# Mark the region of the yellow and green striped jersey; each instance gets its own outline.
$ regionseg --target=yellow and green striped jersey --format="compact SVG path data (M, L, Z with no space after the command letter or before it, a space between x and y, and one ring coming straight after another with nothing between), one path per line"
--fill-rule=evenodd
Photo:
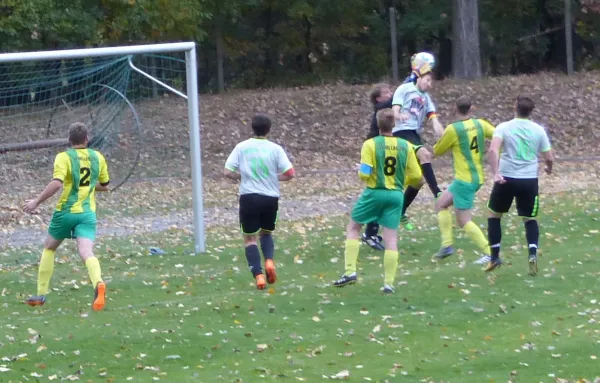
M408 141L400 138L388 136L377 136L364 142L361 152L361 163L359 171L359 175L366 183L368 188L394 190L404 191L406 185L418 185L422 175L413 147Z
M455 179L474 184L483 184L484 180L483 165L485 150L485 138L491 139L493 135L495 128L492 124L483 119L468 119L455 122L447 126L439 141L434 146L433 151L436 156L442 155L451 149L452 151L454 166L454 175Z
M59 200L56 206L56 211L66 211L73 213L96 212L95 193L95 187L98 182L103 185L109 184L109 176L106 161L102 154L97 151L90 149L70 149L58 154L55 159L54 166L53 179L60 180L63 184L63 191Z

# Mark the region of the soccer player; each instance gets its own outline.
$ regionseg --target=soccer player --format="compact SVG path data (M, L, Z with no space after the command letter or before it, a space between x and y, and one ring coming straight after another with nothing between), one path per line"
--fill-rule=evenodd
M405 140L394 137L391 132L395 123L394 115L392 109L383 109L377 113L378 124L381 135L368 140L362 145L360 169L358 173L360 178L366 182L366 187L352 209L351 218L346 230L345 253L345 272L340 279L334 282L334 286L339 287L355 283L357 279L356 273L359 250L359 236L362 225L371 222L378 222L383 228L383 238L385 246L384 259L384 293L392 293L395 276L398 263L397 230L400 223L405 184L414 185L418 184L422 176L412 145Z
M249 268L256 282L257 289L265 289L267 283L272 284L276 282L276 273L274 261L274 244L272 233L275 229L278 213L278 203L280 195L279 181L288 181L294 177L295 171L283 148L267 139L271 129L271 120L266 116L260 114L253 117L251 124L255 136L236 145L226 161L224 172L226 177L241 181L239 189L239 217L241 229L244 237L245 253ZM261 265L261 259L257 244L259 235L261 248L265 262L266 280Z
M519 96L516 100L516 118L498 125L493 136L488 155L494 182L488 204L490 212L488 220L488 239L491 249L491 259L485 270L492 271L503 263L499 257L501 238L501 218L503 214L508 212L515 199L518 215L523 218L528 246L528 252L529 274L536 275L538 268L537 252L539 237L539 228L536 219L538 212L539 200L538 177L538 157L541 153L544 157L546 174L551 174L553 165L553 154L549 138L544 128L529 119L535 105L531 98L524 96Z
M36 199L27 200L22 209L27 213L31 213L41 204L51 197L62 187L63 191L57 204L48 229L48 235L45 241L38 272L37 295L32 296L25 302L31 306L42 306L46 301L46 296L49 292L49 284L53 273L55 253L64 239L75 237L79 254L86 266L94 289L94 299L92 303L92 309L96 311L102 310L105 305L105 298L106 286L102 279L99 261L94 255L93 248L96 232L96 210L95 191L108 191L109 177L106 160L100 152L87 148L88 142L88 129L84 123L72 123L69 128L69 142L73 147L56 155L54 163L53 179Z
M453 155L454 179L448 189L442 192L435 205L441 234L441 249L435 257L441 260L453 254L452 216L448 208L454 204L458 224L478 247L483 254L476 264L486 264L490 259L490 251L487 239L477 225L471 221L475 196L484 181L483 164L485 149L485 138L491 139L494 132L494 126L485 120L470 118L471 100L465 96L460 96L456 102L457 121L447 126L438 142L433 147L434 155L439 156L451 150Z
M420 67L412 68L416 77L416 81L405 83L396 89L392 101L396 124L393 130L393 135L405 139L413 145L422 170L423 175L435 199L441 194L431 163L432 155L423 145L420 134L425 117L432 121L433 129L438 137L442 135L443 128L437 117L435 106L428 92L433 87L433 75L431 66L427 63L423 63ZM424 182L423 181L413 186L408 186L404 194L404 205L402 211L402 222L406 230L412 230L413 226L406 217L406 211L417 195Z
M392 107L392 98L393 94L389 85L387 84L377 84L372 90L370 94L370 100L374 108L371 124L367 140L379 135L379 129L377 121L377 112L380 110ZM375 250L383 251L385 249L382 243L382 237L378 235L379 230L379 226L375 221L367 224L364 234L362 236L362 241Z

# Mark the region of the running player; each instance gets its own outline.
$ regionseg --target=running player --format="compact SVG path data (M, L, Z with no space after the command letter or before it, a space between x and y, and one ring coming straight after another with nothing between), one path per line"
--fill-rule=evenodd
M387 84L377 84L372 90L370 94L370 100L374 108L371 124L367 140L379 135L379 129L377 121L377 112L380 110L392 107L392 98L393 94L389 85ZM383 251L385 249L382 243L382 237L378 235L379 229L378 222L367 223L364 234L362 236L362 241L375 250Z
M31 306L40 306L44 304L49 290L49 284L53 273L55 253L64 239L73 238L77 240L78 251L87 268L94 291L93 310L98 311L104 309L106 286L102 280L99 262L92 252L96 233L96 212L95 191L108 191L109 175L105 159L101 153L95 150L87 148L88 142L88 131L86 125L82 123L72 123L69 128L69 141L73 148L58 154L55 159L54 166L53 179L36 199L26 201L22 209L29 214L35 211L38 206L51 197L62 187L63 191L57 204L50 223L39 266L38 277L37 295L31 297L25 302Z
M484 181L483 164L485 149L485 138L491 139L494 132L494 126L485 120L470 118L471 101L467 96L461 96L456 102L457 121L447 126L439 141L433 147L434 155L439 156L451 150L453 155L454 173L454 179L448 189L442 192L441 196L436 200L436 208L441 236L441 249L435 258L442 259L453 254L452 216L448 208L454 204L458 224L478 247L483 254L476 264L486 264L490 259L490 252L487 239L477 225L471 221L475 196Z
M501 237L501 218L503 214L508 212L515 199L518 215L523 218L529 252L528 259L530 275L536 275L538 268L537 252L539 237L539 228L536 218L538 213L539 199L538 176L538 155L542 154L545 161L547 174L551 174L553 165L553 155L549 138L544 128L529 119L535 106L531 97L519 96L516 101L516 118L498 125L493 136L489 151L489 160L494 181L488 205L490 212L488 220L488 240L491 245L491 259L485 270L492 271L503 263L499 257Z
M394 94L392 103L396 120L396 124L393 130L393 135L405 139L413 145L422 170L423 176L435 198L441 194L431 163L432 155L423 145L420 134L425 117L432 121L433 128L438 138L443 134L443 128L437 117L435 105L427 92L433 87L433 76L431 64L424 62L418 67L413 67L413 72L416 77L416 81L406 83L397 88ZM417 195L424 182L423 181L413 186L408 186L404 194L404 205L402 211L402 222L406 230L412 230L413 226L406 217L406 211Z
M259 114L253 117L251 124L255 136L236 145L226 161L224 175L232 179L241 180L239 191L239 216L241 229L244 237L245 251L246 258L251 272L256 281L257 289L266 289L266 283L272 284L276 282L276 274L274 260L274 244L272 233L275 229L278 212L278 205L280 194L279 181L288 181L294 177L295 171L284 150L281 146L266 139L271 129L271 121L267 116ZM265 262L266 280L261 265L261 259L257 244L259 235L261 248Z
M340 279L334 282L334 286L339 287L355 283L357 279L356 273L359 250L359 238L362 225L371 222L378 222L383 228L383 238L385 246L384 259L384 293L392 293L395 276L398 264L397 231L400 222L405 184L414 185L418 184L422 176L412 145L405 140L393 137L392 130L395 123L394 115L392 109L383 109L377 113L378 124L381 135L368 140L363 144L361 152L361 162L358 174L360 178L366 182L366 187L353 208L350 221L346 230L345 253L345 272Z

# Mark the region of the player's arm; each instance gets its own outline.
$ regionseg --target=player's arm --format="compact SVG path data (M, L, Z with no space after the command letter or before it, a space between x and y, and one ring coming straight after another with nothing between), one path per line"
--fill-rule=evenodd
M403 105L406 92L406 88L402 85L396 89L393 96L392 101L392 108L396 121L404 121L410 117L401 112L402 106Z
M440 156L444 154L453 147L457 139L454 127L452 125L448 125L442 134L438 142L434 145L433 150L435 156Z
M59 153L55 158L53 175L53 179L35 199L29 200L23 205L23 210L27 213L31 213L40 205L61 189L68 172L69 162L65 153Z
M544 159L546 167L545 170L547 174L551 174L553 168L554 156L548 136L545 130L542 138L540 151Z
M238 171L239 167L239 150L237 145L227 158L223 172L224 176L231 179L236 180L241 180L241 175Z
M295 177L295 170L284 149L280 147L278 151L278 172L279 170L278 179L280 181L288 181Z
M484 119L479 119L479 121L483 127L484 137L488 139L492 139L495 131L495 126L488 121Z
M502 136L497 136L499 135L494 134L488 152L488 160L490 164L492 176L496 179L497 174L498 176L499 162L499 154L501 146L502 146L503 140Z
M405 180L406 186L412 186L419 189L422 176L422 171L413 148L410 145L409 147L407 155L407 160L405 172Z
M435 135L438 137L442 136L444 130L442 125L438 117L435 106L431 98L427 93L427 109L426 111L428 120L431 122Z
M361 161L359 167L358 174L361 180L366 181L373 175L375 163L374 142L371 138L363 144L361 151Z
M106 192L110 191L108 186L110 183L110 179L108 171L108 167L105 159L103 155L97 152L99 163L100 172L99 173L98 182L95 187L95 191L100 192Z

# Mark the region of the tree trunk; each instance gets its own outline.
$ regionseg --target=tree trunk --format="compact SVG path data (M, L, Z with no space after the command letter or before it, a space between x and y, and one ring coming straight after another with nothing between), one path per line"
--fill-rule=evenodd
M476 79L482 77L479 32L478 0L454 0L453 13L453 71L454 77L464 79Z
M217 64L217 72L218 90L221 94L224 90L224 52L223 29L223 17L218 16L216 20L215 27L216 46Z

